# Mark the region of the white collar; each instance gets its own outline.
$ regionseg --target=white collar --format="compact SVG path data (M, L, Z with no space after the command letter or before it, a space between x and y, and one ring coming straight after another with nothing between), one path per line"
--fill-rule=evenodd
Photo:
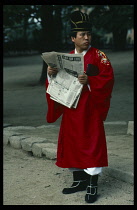
M90 44L88 48L88 49L83 51L82 53L78 53L76 50L76 47L75 50L75 54L83 54L83 57L85 55L91 46Z

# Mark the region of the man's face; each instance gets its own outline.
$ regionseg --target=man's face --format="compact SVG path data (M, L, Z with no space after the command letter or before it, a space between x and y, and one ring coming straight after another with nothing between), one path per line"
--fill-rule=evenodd
M91 33L88 31L79 31L79 33L78 31L75 39L75 37L71 37L72 41L73 42L74 42L76 49L78 52L79 53L80 53L85 50L87 50L91 42Z

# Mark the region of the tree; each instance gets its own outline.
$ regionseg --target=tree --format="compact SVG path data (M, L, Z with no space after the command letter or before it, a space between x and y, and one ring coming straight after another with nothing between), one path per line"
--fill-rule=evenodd
M41 30L37 31L37 27L34 33L38 38L37 39L37 44L39 52L41 53L45 51L50 51L54 50L55 44L54 33L55 33L54 29L53 10L53 5L5 5L4 8L4 30L8 29L6 28L13 29L13 31L17 30L17 28L22 28L23 35L20 39L19 45L13 45L16 46L21 46L22 50L24 50L28 49L28 40L27 31L29 27L30 24L35 24L36 26L36 22L40 22L41 26ZM43 60L42 74L40 78L40 83L43 83L46 76L46 72L47 66L45 62ZM16 37L11 41L17 43L17 37ZM11 37L12 36L8 37L11 38ZM59 41L59 40L60 39L56 40Z
M30 33L31 27L29 26L33 25L34 26L34 24L36 29L37 27L37 23L33 20L39 17L37 15L37 10L39 6L33 5L4 5L3 8L3 12L4 22L3 26L4 32L5 37L8 37L8 39L10 42L10 49L14 50L17 46L18 49L27 50L28 48L28 28ZM12 42L14 42L15 43L13 47ZM15 33L16 35L16 36L14 35ZM32 28L34 29L34 27Z
M42 31L43 36L42 40L46 39L48 41L42 46L46 47L42 50L47 52L50 51L58 51L62 49L62 30L63 28L62 17L64 22L65 20L67 24L68 20L68 11L70 11L79 6L73 5L75 6L70 6L66 7L66 5L46 5L44 8L42 5L41 9L41 13L42 25L43 33ZM42 74L41 72L40 83L41 84L43 85L47 76L47 64L43 61ZM64 10L67 11L67 15L62 15L62 11ZM48 37L46 36L47 34L48 36Z
M133 5L95 5L95 6L94 10L90 13L90 17L92 21L93 26L97 29L100 30L101 28L105 30L107 32L112 32L113 34L113 49L116 50L125 50L126 44L126 40L127 30L132 28L133 26L133 9L134 9Z

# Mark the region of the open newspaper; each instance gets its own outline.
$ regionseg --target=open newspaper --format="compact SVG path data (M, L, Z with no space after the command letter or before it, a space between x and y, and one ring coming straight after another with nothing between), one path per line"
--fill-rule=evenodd
M44 52L46 53L42 53L42 57L45 62L46 62L48 66L54 67L58 69L58 74L57 72L56 76L52 76L49 82L48 88L47 89L47 93L49 93L51 99L60 103L69 108L76 108L79 100L83 85L79 83L78 79L78 75L82 75L83 74L84 64L83 55L79 54L57 53L59 52Z

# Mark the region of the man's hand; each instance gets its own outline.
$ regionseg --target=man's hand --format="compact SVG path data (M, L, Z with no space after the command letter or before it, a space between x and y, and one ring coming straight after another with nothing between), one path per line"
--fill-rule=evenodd
M53 68L49 66L48 65L47 72L49 76L54 75L56 75L58 72L57 68Z
M78 78L79 82L84 85L87 84L88 84L88 77L85 73L84 75L79 75Z

